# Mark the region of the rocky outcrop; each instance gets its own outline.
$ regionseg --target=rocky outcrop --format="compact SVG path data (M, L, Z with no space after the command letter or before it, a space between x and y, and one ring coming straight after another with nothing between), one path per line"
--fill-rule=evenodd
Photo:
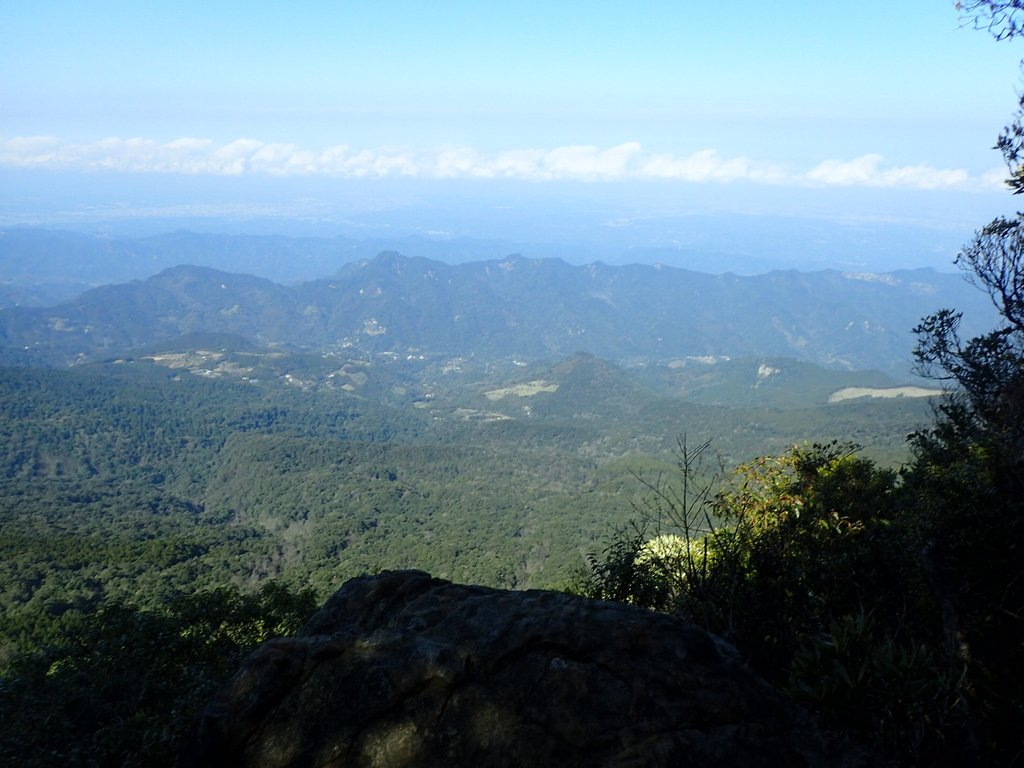
M691 625L632 607L541 591L515 592L454 584L408 570L360 578L346 583L307 624L297 638L270 641L250 656L234 679L206 709L180 755L181 766L362 766L387 767L438 766L774 766L852 763L824 753L819 739L789 702L747 670L726 643Z

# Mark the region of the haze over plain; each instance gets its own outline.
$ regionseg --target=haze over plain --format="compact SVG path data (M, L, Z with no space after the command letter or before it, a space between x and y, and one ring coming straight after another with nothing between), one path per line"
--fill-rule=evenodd
M724 7L663 2L520 4L308 3L286 9L271 3L180 4L164 8L100 1L54 9L18 0L7 6L0 64L0 225L44 225L154 233L171 227L376 237L413 235L436 240L475 238L560 245L569 260L658 260L652 249L700 252L699 267L715 267L714 250L722 253L722 268L932 266L946 269L960 244L995 214L1012 210L998 154L989 149L1016 103L1018 52L966 28L950 3L916 0L895 4L879 0L847 6L743 2Z

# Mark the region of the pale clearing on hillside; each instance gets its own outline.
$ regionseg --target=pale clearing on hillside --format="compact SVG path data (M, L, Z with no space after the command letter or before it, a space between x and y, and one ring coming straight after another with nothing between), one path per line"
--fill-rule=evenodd
M190 352L156 354L144 357L141 359L151 359L154 363L171 368L188 368L202 366L212 361L219 361L224 357L224 353L208 350L197 350Z
M484 396L491 401L495 401L511 395L522 397L530 397L543 392L554 393L560 386L556 383L549 383L543 380L536 380L522 384L509 387L492 390L485 392Z
M884 388L860 387L849 387L838 390L829 397L828 402L834 403L862 397L885 398L908 397L923 397L938 396L942 394L942 390L911 386Z

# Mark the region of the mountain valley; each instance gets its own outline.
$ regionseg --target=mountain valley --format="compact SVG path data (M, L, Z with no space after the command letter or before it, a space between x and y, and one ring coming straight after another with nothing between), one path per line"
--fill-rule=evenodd
M204 584L233 584L248 590L271 579L325 594L349 576L395 567L420 567L442 577L517 589L571 584L614 531L643 525L651 487L677 479L680 441L712 440L716 457L704 470L709 483L727 483L736 465L808 442L850 441L883 465L896 466L908 458L907 435L928 424L939 389L910 375L911 329L921 316L948 302L986 318L992 312L959 277L925 270L881 275L785 272L752 277L710 275L657 266L580 266L516 256L454 265L390 252L344 264L330 277L288 285L204 266L176 266L128 283L93 287L59 305L0 309L0 514L5 656L68 616L113 601L160 602ZM20 627L42 615L51 617L26 634Z

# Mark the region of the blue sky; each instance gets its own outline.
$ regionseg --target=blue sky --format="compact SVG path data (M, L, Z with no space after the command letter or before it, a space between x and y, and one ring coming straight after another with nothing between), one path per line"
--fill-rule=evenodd
M157 204L161 178L246 178L265 185L284 178L291 197L302 179L337 179L349 189L359 180L468 181L481 185L585 183L608 189L646 183L685 197L762 201L836 198L835 209L850 205L850 190L878 191L895 217L901 216L900 193L915 212L933 203L939 217L1004 199L1000 158L990 147L1013 112L1021 85L1017 42L996 43L985 33L967 29L946 0L866 0L857 3L739 2L469 2L180 2L164 4L6 0L0 32L0 170L18 180L49 173L78 175L98 190L115 177L143 176ZM1 201L9 211L19 208L10 184Z

